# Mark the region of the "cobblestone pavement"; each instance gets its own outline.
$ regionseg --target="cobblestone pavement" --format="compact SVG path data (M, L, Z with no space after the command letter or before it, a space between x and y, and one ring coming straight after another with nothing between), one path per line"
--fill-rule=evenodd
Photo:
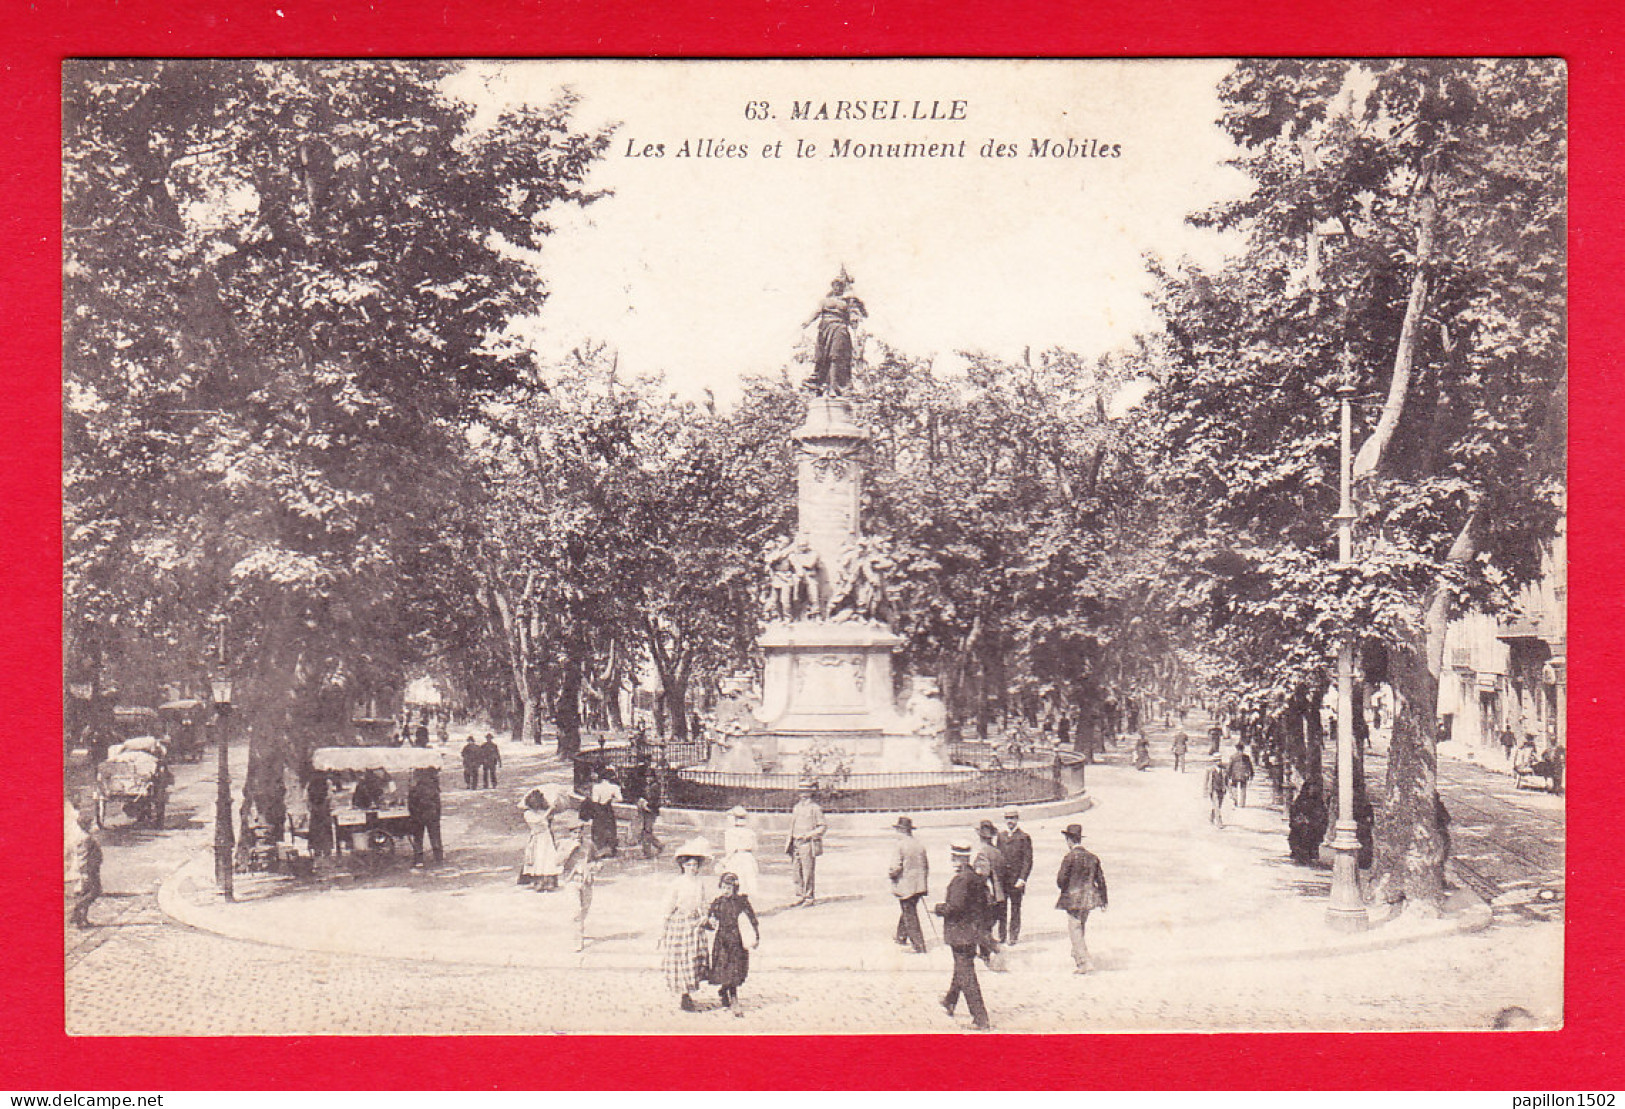
M71 1034L152 1035L351 1033L376 1035L580 1031L672 1033L948 1032L967 1028L966 1018L950 1019L936 1005L948 976L820 971L759 971L742 988L746 1016L732 1021L721 1011L679 1013L654 971L509 969L292 951L203 934L153 919L134 913L107 930L118 934L70 968L67 1014ZM1553 923L1526 922L1406 947L1327 959L1146 968L1076 977L1059 968L981 976L995 1027L1010 1032L1075 1031L1484 1029L1504 1006L1521 1005L1551 1023L1558 1018L1548 968L1561 958L1561 929Z
M895 910L879 876L885 836L852 836L831 846L821 884L831 899L810 910L780 910L788 877L770 842L764 842L764 944L742 993L746 1016L679 1012L662 987L646 919L671 862L614 863L591 922L592 945L583 961L556 958L564 901L519 890L511 880L519 840L512 805L530 780L551 770L533 752L513 750L502 790L447 793L449 863L445 873L404 873L223 909L279 913L266 937L294 946L231 939L180 925L159 912L153 892L162 876L207 850L210 813L207 769L186 768L171 809L186 826L161 833L109 832L108 898L94 915L109 926L68 936L67 1021L71 1034L529 1034L548 1031L681 1033L948 1032L969 1027L936 1006L948 979L946 951L905 958L888 941ZM1390 949L1301 958L1213 958L1248 938L1290 950L1295 932L1319 922L1325 873L1285 866L1282 815L1255 802L1221 832L1205 826L1196 772L1179 777L1160 761L1146 774L1111 764L1091 774L1098 807L1081 820L1112 881L1112 908L1089 923L1098 972L1072 976L1052 888L1060 820L1029 825L1039 850L1024 942L1012 951L1010 972L981 974L995 1024L1002 1032L1486 1028L1501 1008L1522 1005L1550 1025L1561 1021L1562 925L1541 917L1505 913L1481 933L1441 935ZM933 896L941 896L947 831L927 833L933 860ZM364 942L323 951L313 922ZM403 934L429 943L418 958L399 958Z

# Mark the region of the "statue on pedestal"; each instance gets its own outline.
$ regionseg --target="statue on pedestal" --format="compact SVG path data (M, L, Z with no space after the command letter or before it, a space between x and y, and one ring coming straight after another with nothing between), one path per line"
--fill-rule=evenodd
M707 765L708 770L730 773L757 773L760 768L748 737L756 725L756 712L760 704L749 690L749 682L731 678L725 685L723 695L717 704L712 723L713 745Z
M853 327L868 314L862 301L848 292L853 282L843 269L833 281L829 293L820 303L819 307L803 326L818 323L813 372L808 382L809 388L818 395L844 396L850 390L854 357Z
M887 605L885 574L894 564L885 548L885 541L879 538L861 537L843 546L832 583L826 617L838 620L865 619L883 622Z
M797 620L819 615L819 558L804 535L772 547L763 556L769 572L768 588L764 606L768 620Z

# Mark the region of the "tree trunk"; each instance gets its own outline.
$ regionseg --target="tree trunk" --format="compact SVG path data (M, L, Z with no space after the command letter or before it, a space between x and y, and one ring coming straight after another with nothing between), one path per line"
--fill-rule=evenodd
M1443 899L1445 839L1438 817L1435 730L1431 725L1437 706L1437 679L1430 673L1424 654L1413 644L1391 649L1389 674L1396 699L1386 785L1386 798L1377 815L1376 830L1377 840L1373 879L1377 900L1391 903L1403 901L1426 907L1436 907Z
M581 752L581 724L579 700L581 684L580 666L572 662L566 665L560 689L556 699L553 716L558 728L557 752L561 757L572 758Z

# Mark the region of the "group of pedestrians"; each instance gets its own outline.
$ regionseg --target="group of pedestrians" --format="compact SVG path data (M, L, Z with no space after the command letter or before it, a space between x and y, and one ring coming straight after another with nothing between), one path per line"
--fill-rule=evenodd
M680 1010L691 1012L699 1011L693 996L705 981L717 986L720 1002L737 1017L744 1015L738 1004L738 990L749 974L749 952L759 946L760 922L747 894L742 890L740 875L726 870L718 877L719 894L708 901L701 870L712 854L711 844L701 836L684 843L675 853L679 874L668 889L663 905L657 947L661 954L661 971L667 989L677 997Z
M1230 759L1226 761L1222 753L1214 753L1204 779L1204 794L1210 805L1209 818L1214 827L1224 828L1223 805L1228 798L1234 807L1246 808L1248 785L1254 775L1254 765L1243 744L1238 743Z
M483 742L477 742L471 733L461 751L461 758L465 785L467 789L486 788L495 788L497 784L497 772L502 764L501 754L493 734L487 732Z
M941 1007L952 1017L962 996L977 1030L988 1030L991 1025L975 968L978 956L988 961L1000 942L1015 944L1020 936L1020 894L1025 891L1025 877L1006 885L1001 907L995 880L1002 872L1008 883L1011 872L1005 856L1019 857L1025 844L1027 871L1031 866L1031 840L1019 827L1019 814L1006 812L1006 852L1000 852L998 838L990 842L985 834L992 822L983 822L978 831L982 846L974 851L969 843L955 843L949 848L954 870L943 901L932 910L943 919L943 939L953 955L953 974ZM1075 973L1086 974L1092 969L1086 942L1086 926L1090 912L1107 907L1107 888L1100 859L1082 845L1082 826L1074 822L1062 831L1067 848L1057 874L1058 899L1056 907L1067 914L1069 938ZM912 823L905 817L897 823L900 839L912 840ZM905 931L910 909L905 899L899 934ZM899 843L899 857L910 853L905 844ZM1002 936L994 933L1002 919ZM1019 894L1012 907L1010 892ZM919 867L923 879L923 852Z

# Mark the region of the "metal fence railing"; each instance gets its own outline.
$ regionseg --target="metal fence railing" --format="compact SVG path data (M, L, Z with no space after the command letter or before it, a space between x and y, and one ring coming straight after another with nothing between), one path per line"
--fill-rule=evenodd
M1061 767L1042 767L970 770L957 772L914 772L853 774L832 785L824 785L817 789L819 803L826 812L901 812L969 808L990 808L1011 804L1033 804L1058 800L1081 789L1081 778L1071 781ZM674 772L668 781L667 804L675 807L714 810L740 805L755 812L787 812L793 807L801 780L798 775L763 775L686 770Z

